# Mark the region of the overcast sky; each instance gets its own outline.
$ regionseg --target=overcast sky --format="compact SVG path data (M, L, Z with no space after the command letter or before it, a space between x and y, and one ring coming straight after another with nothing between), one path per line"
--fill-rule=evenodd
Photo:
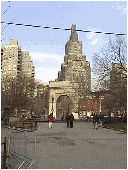
M67 28L71 28L72 24L76 24L76 29L86 30L93 31L110 32L115 33L122 33L127 34L127 1L1 1L1 22L11 22L21 24L27 24L51 27ZM65 45L69 38L71 31L64 30L60 30L41 28L20 26L12 25L8 25L1 34L2 44L9 44L9 39L13 39L17 40L20 47L25 51L29 51L32 60L35 67L35 79L41 79L43 83L47 83L51 80L56 80L58 73L61 69L61 64L64 60L65 50ZM99 51L100 47L107 43L109 37L114 37L114 35L110 35L91 33L77 32L79 41L82 41L83 52L82 53L87 56L87 61L91 62L92 60L93 52ZM5 24L1 24L1 28L5 27ZM8 9L9 5L11 7ZM7 12L3 12L7 10Z

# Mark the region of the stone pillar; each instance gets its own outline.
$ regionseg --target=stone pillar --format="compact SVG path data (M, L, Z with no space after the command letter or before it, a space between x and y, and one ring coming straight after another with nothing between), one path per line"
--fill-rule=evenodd
M56 117L56 100L54 100L53 107L54 111L53 109L53 117L57 118Z

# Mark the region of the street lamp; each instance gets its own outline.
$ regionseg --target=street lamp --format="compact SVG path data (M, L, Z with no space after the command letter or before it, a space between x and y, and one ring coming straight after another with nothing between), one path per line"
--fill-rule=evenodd
M52 113L53 115L53 104L54 98L52 98L52 111L51 109Z
M68 116L69 114L69 104L68 106Z

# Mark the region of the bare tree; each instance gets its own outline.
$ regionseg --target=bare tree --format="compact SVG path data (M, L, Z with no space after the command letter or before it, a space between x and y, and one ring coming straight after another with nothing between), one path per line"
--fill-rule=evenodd
M33 104L32 99L34 97L35 83L34 79L32 78L30 78L25 75L19 75L19 76L12 78L7 76L6 78L2 79L1 84L1 96L2 100L1 104L2 108L9 106L11 112L12 111L15 109L13 108L17 108L19 111L24 108L28 109L29 106Z
M14 35L15 34L12 34L8 36L5 34L4 33L4 32L9 25L9 24L4 25L6 26L1 27L1 42L2 42L8 39ZM1 18L2 20L2 16L5 15L6 15L7 11L9 10L11 6L9 5L7 9L2 13ZM10 23L14 21L16 19L12 19L10 22ZM10 2L9 0L8 2ZM6 36L6 37L5 38L5 36Z
M93 85L92 89L95 91L99 91L103 93L104 91L104 106L108 111L110 117L110 112L116 108L120 108L122 104L126 106L127 101L126 103L127 98L126 94L127 88L127 69L126 65L127 61L127 42L125 37L121 36L115 36L114 40L113 41L110 37L109 41L110 42L102 47L101 47L99 52L95 52L93 56L93 66L92 70L93 74Z
M35 98L34 97L34 101L36 108L36 110L34 107L33 111L36 112L40 113L40 115L44 115L48 114L49 104L49 87L48 85L44 85L44 84L38 81L36 81L36 86L37 94Z

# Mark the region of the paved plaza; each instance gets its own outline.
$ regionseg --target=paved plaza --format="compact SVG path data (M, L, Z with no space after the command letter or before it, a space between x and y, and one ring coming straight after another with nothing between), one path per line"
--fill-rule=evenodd
M53 128L51 129L48 128L48 123L38 123L38 130L36 131L37 135L37 148L36 153L37 165L37 169L94 169L127 169L127 134L122 132L108 129L105 128L96 130L93 127L93 122L74 122L74 128L67 128L65 123L53 123Z

